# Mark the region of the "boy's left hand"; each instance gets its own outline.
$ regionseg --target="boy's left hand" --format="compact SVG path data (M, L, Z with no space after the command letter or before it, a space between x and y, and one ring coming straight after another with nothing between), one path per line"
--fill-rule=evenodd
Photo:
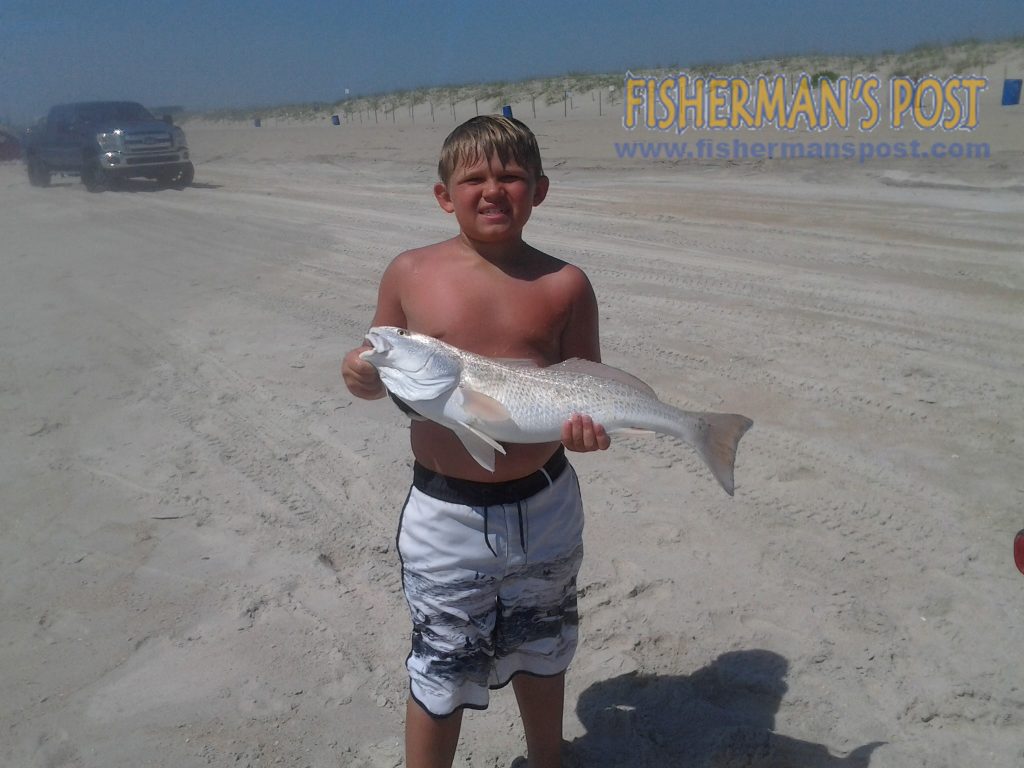
M563 424L561 438L564 445L569 451L586 452L600 450L606 450L610 445L610 438L605 431L604 427L599 424L595 424L590 416L575 414Z

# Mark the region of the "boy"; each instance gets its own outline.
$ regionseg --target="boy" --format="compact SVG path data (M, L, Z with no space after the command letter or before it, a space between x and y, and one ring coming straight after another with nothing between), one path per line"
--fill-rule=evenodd
M559 443L506 446L492 474L478 465L452 432L432 421L414 421L410 427L415 476L399 524L398 547L403 569L403 582L414 625L409 658L410 692L406 717L406 754L408 767L452 766L464 708L486 708L489 690L512 682L524 725L531 768L560 766L565 670L576 648L576 577L582 556L582 509L578 483ZM543 366L576 357L600 362L597 301L585 273L526 244L521 235L534 207L542 203L549 189L534 134L517 119L481 115L454 129L443 145L434 193L440 208L455 215L460 231L453 239L400 254L387 268L381 280L373 325L398 326L425 333L467 350L492 357L531 359ZM373 366L359 358L366 344L346 354L341 371L351 393L367 400L387 395ZM574 415L562 428L562 444L575 452L606 449L611 443L603 428L584 415Z

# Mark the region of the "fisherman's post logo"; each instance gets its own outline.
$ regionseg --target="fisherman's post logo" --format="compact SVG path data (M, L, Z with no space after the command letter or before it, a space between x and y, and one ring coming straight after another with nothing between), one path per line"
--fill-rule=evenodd
M738 132L771 129L803 135L803 141L750 141L742 137L724 142L705 137L689 142L616 142L615 149L620 158L676 159L818 158L829 159L946 158L988 158L991 152L986 142L907 140L894 141L842 140L829 140L825 133L835 129L866 134L880 127L909 132L972 132L979 126L979 96L989 87L986 77L967 75L913 77L895 76L885 79L875 74L839 76L834 73L760 75L755 77L678 74L664 77L642 76L625 73L623 127L630 132L638 128L684 136L689 131Z
M785 75L745 77L692 76L682 73L668 78L638 77L626 73L624 127L630 130L641 125L649 129L682 133L689 129L734 130L767 128L820 131L835 127L871 131L884 120L895 129L911 126L921 129L972 130L978 125L978 95L988 87L986 77L925 77L918 80L907 77L892 77L886 84L876 75L826 77L801 74L792 80ZM889 97L883 101L881 91L887 84Z

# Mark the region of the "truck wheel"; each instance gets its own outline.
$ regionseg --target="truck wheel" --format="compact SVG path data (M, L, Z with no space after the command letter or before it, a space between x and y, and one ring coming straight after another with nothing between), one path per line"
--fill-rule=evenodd
M179 185L182 189L191 185L194 181L195 169L193 164L190 162L183 167L181 177L178 182Z
M190 161L165 174L160 179L160 183L165 186L180 190L184 189L190 185L194 178L194 166Z
M108 190L111 186L111 179L108 173L95 162L90 162L83 167L81 177L83 183L88 191L93 192L102 192Z
M45 187L50 185L51 175L49 170L42 161L34 157L30 157L27 161L27 174L31 185L39 187Z

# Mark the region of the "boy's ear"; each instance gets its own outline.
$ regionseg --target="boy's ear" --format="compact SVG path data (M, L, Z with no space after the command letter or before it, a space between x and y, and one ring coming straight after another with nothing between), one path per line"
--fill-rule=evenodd
M540 205L546 197L549 189L550 181L547 176L541 175L536 182L533 203L534 206Z
M445 184L441 182L436 182L433 189L437 201L439 205L445 212L452 213L454 212L454 207Z

